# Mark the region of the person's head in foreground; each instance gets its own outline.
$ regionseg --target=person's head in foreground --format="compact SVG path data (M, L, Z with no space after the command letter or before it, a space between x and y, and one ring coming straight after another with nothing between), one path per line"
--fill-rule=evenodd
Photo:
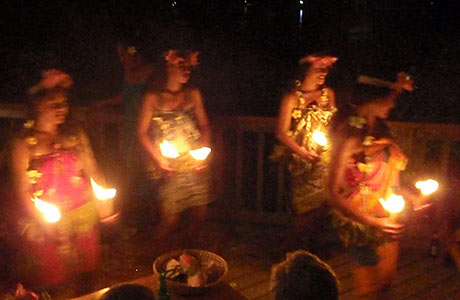
M155 300L154 292L148 288L144 286L135 284L123 284L112 288L103 294L100 300Z
M286 259L280 263L272 266L270 284L270 289L275 300L339 300L339 293L338 282L334 273L328 265L316 256L304 250L297 250L286 255Z

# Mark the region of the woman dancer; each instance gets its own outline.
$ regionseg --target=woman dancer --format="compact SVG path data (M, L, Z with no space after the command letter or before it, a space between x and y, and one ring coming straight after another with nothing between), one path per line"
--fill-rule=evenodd
M12 148L11 167L17 199L18 221L17 226L20 234L25 266L18 266L18 270L26 267L24 280L46 287L62 283L77 275L83 279L97 268L100 258L100 249L97 211L90 188L90 177L100 184L104 180L97 166L87 137L83 131L66 121L69 112L68 91L72 84L70 76L58 70L50 70L43 72L41 81L30 90L32 117L26 124L25 128L14 141ZM46 221L47 214L43 214L39 208L44 205L49 207L51 205L59 210L61 217Z
M325 85L326 78L330 69L337 60L337 57L322 55L311 55L300 59L300 75L293 88L283 98L280 109L276 130L276 136L282 145L277 147L271 157L275 160L282 157L288 157L288 167L291 177L291 195L292 207L296 215L293 231L288 243L293 247L300 239L304 228L309 227L311 235L315 234L311 231L314 224L323 224L326 210L327 197L325 180L330 152L330 146L327 141L328 124L336 110L335 101L335 95L332 89Z
M383 120L387 118L395 103L397 96L404 91L412 91L412 82L407 74L399 73L393 89L386 97L365 99L370 95L355 95L351 101L358 102L356 113L342 121L334 132L334 142L331 158L329 182L330 196L330 203L334 210L334 224L350 255L356 262L355 275L359 292L363 295L382 290L391 284L396 267L399 250L397 239L401 233L403 225L390 218L381 205L379 199L386 199L393 193L398 194L402 192L399 182L399 172L405 168L407 159L393 139L389 130ZM406 200L409 195L405 194Z
M170 49L164 55L164 65L163 74L156 74L150 90L145 94L138 127L138 134L140 142L154 163L152 174L158 183L158 193L160 210L162 219L156 237L162 240L176 228L182 212L187 210L191 212L188 237L193 240L197 240L198 226L204 219L207 209L207 204L211 202L209 180L206 170L206 159L196 160L190 155L190 151L210 146L210 129L201 94L199 90L188 85L192 68L198 64L198 53L184 50ZM161 151L160 145L172 145L177 153L174 158Z

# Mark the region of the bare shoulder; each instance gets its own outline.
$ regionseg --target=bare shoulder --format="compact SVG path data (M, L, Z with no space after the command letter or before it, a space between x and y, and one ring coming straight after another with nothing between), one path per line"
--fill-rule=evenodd
M334 91L331 87L327 86L325 88L329 96L330 95L335 96L335 92Z
M14 148L19 147L27 147L35 145L38 142L36 137L33 131L29 129L24 129L26 130L22 130L11 140L11 144Z
M144 105L150 106L153 107L160 107L161 105L160 101L161 97L162 96L158 93L160 92L149 92L145 93L143 101L144 101Z
M198 88L192 87L187 87L184 91L186 102L185 107L193 107L198 105L198 106L202 105L203 101L203 98L201 92Z
M29 156L32 150L34 145L35 145L39 142L31 130L23 130L15 137L11 140L9 145L11 152L12 156L10 157L22 160Z
M184 91L191 99L196 100L202 100L202 96L201 92L198 88L194 87L189 87L184 90Z
M149 91L145 93L144 97L144 101L154 103L159 101L157 100L161 98L160 92L154 91L156 92Z
M361 141L358 137L354 136L350 136L346 138L345 139L340 150L350 154L351 155L359 152L362 151L362 145Z
M299 102L297 97L293 91L288 91L290 92L285 93L282 98L281 105L285 107L294 107L298 106L298 102Z

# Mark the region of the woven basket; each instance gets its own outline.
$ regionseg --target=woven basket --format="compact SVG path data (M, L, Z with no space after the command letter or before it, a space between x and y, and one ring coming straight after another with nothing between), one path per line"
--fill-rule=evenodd
M221 281L228 271L228 267L226 261L221 257L211 252L197 249L185 249L183 250L177 250L166 253L156 258L153 264L153 270L155 274L158 274L165 271L167 262L171 259L179 260L180 255L187 253L195 257L200 264L206 264L213 261L215 265L217 274L216 279L214 281L198 287L193 287L186 285L188 284L166 279L168 290L172 293L183 296L200 295L205 293L210 289L215 286Z

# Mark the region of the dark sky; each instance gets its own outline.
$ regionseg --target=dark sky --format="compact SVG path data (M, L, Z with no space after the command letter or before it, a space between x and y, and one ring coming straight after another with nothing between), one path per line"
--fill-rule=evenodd
M115 95L121 88L122 72L113 49L120 38L134 41L147 55L156 53L156 41L166 38L177 41L185 35L160 29L156 23L171 24L188 33L187 43L201 51L201 64L194 74L194 82L201 87L210 113L221 114L276 115L281 95L291 82L298 58L302 55L317 51L328 51L338 56L339 60L328 79L330 85L337 90L339 105L359 72L391 80L396 72L401 70L410 71L416 80L417 90L410 95L405 95L393 118L413 121L460 122L459 100L460 72L458 6L457 1L393 0L378 1L324 0L305 0L302 6L298 0L248 0L247 13L242 0L177 0L173 8L173 1L154 1L106 2L85 6L81 3L49 2L46 6L37 1L32 7L10 1L2 6L0 64L0 101L21 101L26 88L37 81L40 69L58 67L70 73L75 78L74 101L83 104ZM304 18L299 24L300 9Z

